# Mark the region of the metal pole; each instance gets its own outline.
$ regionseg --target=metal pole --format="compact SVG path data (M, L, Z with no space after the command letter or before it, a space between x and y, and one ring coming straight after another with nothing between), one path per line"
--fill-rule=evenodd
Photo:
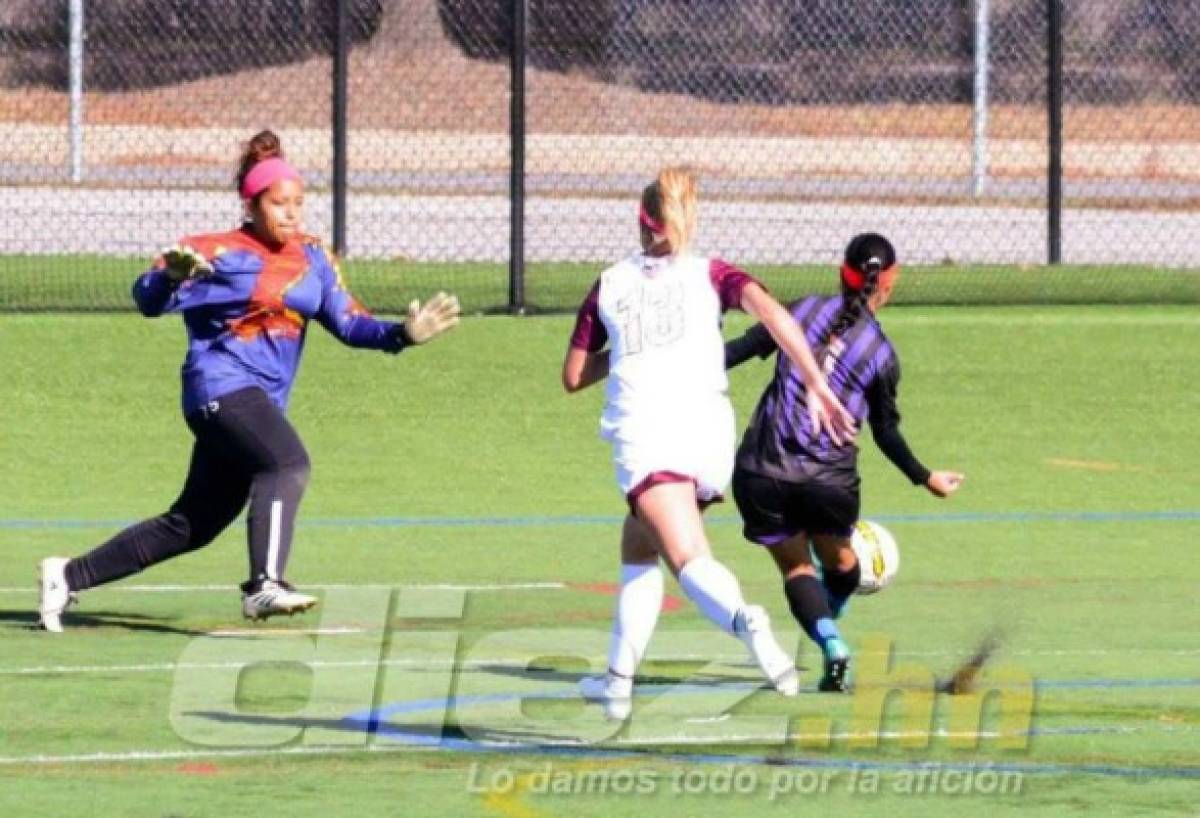
M1062 259L1062 230L1061 223L1063 199L1062 157L1063 143L1063 33L1062 0L1048 0L1048 116L1049 124L1048 145L1049 153L1048 176L1048 264L1059 264Z
M511 152L510 185L510 260L509 283L509 311L515 314L523 314L525 307L524 220L525 192L525 145L526 129L525 112L526 24L527 0L512 0L510 130Z
M71 183L81 183L83 174L83 124L84 10L84 0L70 0L68 8L69 22L69 141L70 164L69 169Z
M976 0L974 59L973 128L972 181L973 194L977 197L983 194L988 172L987 135L988 117L989 49L988 45L990 21L989 0Z
M347 135L349 30L347 15L346 0L332 0L335 7L335 18L332 105L332 148L333 152L332 181L332 240L335 253L341 257L347 253L346 226L348 171L348 158Z

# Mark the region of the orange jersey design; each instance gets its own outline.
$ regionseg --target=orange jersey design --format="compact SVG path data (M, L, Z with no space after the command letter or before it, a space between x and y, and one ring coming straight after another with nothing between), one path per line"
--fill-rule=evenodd
M289 242L276 253L245 231L239 230L224 234L203 237L203 244L211 245L213 252L248 251L262 260L262 268L257 277L245 315L231 320L228 325L230 331L241 340L249 340L264 334L274 337L299 338L305 326L305 319L298 313L286 307L284 298L288 290L302 279L310 264L300 241ZM205 247L196 247L207 256Z

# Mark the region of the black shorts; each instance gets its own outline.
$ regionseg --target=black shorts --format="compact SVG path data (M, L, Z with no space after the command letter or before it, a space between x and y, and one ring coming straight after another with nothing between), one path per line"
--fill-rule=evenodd
M738 469L734 472L732 484L733 494L744 524L743 532L746 540L763 545L775 545L801 532L849 537L860 510L859 478L854 472L811 477L800 482L784 481Z

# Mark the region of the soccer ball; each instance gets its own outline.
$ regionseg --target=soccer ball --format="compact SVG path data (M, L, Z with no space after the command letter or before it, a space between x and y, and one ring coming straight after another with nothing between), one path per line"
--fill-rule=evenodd
M850 543L858 558L861 575L856 593L865 595L874 594L886 588L896 576L899 566L899 553L895 539L887 529L875 522L860 520L854 527Z

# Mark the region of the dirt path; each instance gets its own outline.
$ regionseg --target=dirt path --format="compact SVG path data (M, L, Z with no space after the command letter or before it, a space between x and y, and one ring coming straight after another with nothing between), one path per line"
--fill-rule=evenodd
M681 94L644 92L599 81L583 74L530 69L527 80L529 99L528 116L531 132L665 136L855 136L966 139L972 134L969 105L782 106L721 104ZM369 129L465 133L505 133L508 128L508 72L506 64L468 59L446 38L438 20L434 0L390 4L376 38L367 46L355 49L350 58L351 127ZM320 58L289 65L246 71L145 91L87 93L86 122L91 125L139 124L172 127L219 127L250 130L267 124L282 129L328 127L331 60ZM1141 105L1130 107L1077 106L1068 109L1065 124L1068 142L1163 143L1200 141L1200 106ZM67 94L52 91L0 89L0 121L65 125L68 108ZM1046 114L1040 106L994 106L989 110L991 138L1045 140Z

